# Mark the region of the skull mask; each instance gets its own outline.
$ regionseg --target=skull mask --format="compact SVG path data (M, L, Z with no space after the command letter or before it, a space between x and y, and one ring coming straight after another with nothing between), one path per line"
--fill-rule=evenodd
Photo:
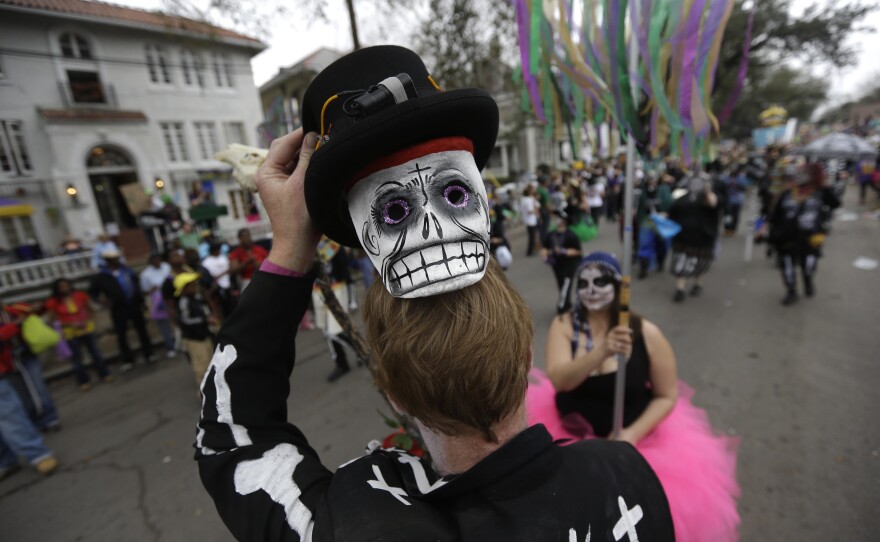
M428 154L371 174L355 184L348 193L348 205L353 224L358 230L360 243L380 273L386 289L395 297L412 298L428 296L459 289L475 283L483 277L487 266L489 231L489 218L485 186L472 154L461 149Z
M615 278L598 266L593 265L585 268L581 271L577 278L577 292L579 303L590 311L598 311L607 308L614 301L615 293Z

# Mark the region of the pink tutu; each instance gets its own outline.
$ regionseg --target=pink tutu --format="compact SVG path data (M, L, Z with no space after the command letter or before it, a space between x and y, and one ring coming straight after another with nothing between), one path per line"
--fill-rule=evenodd
M712 430L706 412L692 404L693 389L679 381L679 397L673 410L655 430L639 441L636 447L655 471L665 490L671 510L678 542L730 542L738 540L738 528L740 521L736 506L740 491L735 475L737 439L717 434ZM555 405L555 389L547 376L541 370L533 369L530 374L530 382L527 395L528 425L543 423L554 438L578 440L595 437L589 423L578 414L561 417Z

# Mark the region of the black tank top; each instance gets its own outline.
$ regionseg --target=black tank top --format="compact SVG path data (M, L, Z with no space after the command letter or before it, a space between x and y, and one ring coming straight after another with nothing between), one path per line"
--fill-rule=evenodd
M555 398L557 408L561 415L576 413L582 415L592 426L597 436L605 437L611 434L616 372L588 377L578 388L568 392L558 392ZM643 335L637 332L633 345L632 355L626 367L624 411L623 426L628 426L644 412L653 397L650 376L650 362Z

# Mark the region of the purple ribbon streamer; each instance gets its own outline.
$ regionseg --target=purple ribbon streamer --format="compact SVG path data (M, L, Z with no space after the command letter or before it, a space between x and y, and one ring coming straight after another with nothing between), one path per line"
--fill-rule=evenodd
M519 42L523 74L523 79L529 93L530 97L536 116L541 123L546 122L546 118L540 98L540 94L536 77L530 72L530 45L528 25L526 19L528 11L526 7L525 0L517 0L516 7L517 22L519 33Z
M719 123L723 124L730 117L743 89L748 69L748 63L750 55L751 38L752 34L754 17L754 8L749 17L742 57L739 68L736 82L732 93L718 118Z
M707 69L711 69L714 67L708 66L711 48L726 11L728 0L711 0L709 12L703 26L697 58L701 60L696 74L698 85L698 93L699 101L703 108L708 113L712 105L705 103L703 92L699 83L703 82L711 87L711 85L714 80L714 76L709 80L703 81L703 75ZM707 124L699 133L702 136L708 134L711 124Z
M652 89L650 83L650 75L653 69L648 42L649 33L651 18L653 10L653 0L630 0L634 2L642 1L641 12L641 24L637 26L635 19L635 10L630 9L631 27L639 29L635 34L638 39L638 44L640 52L640 58L645 65L645 69L644 73L649 75L647 77L643 76L641 71L637 71L639 83L646 95L652 96Z
M683 122L687 127L693 128L691 106L693 91L693 85L696 73L696 63L700 25L705 6L706 0L697 0L691 8L684 35L685 41L683 60L683 68L681 76L681 90L679 105Z
M705 21L701 35L697 58L701 59L701 64L699 67L699 73L702 73L709 60L709 53L715 37L725 13L727 5L727 0L711 0L711 4L709 9L709 13Z

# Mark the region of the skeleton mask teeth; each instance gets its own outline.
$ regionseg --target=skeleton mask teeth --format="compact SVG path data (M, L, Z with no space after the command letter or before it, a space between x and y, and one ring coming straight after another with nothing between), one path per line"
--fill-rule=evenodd
M389 285L394 296L403 296L430 285L457 278L464 278L471 283L479 279L480 275L473 274L484 271L487 263L486 255L487 249L484 241L466 241L437 244L426 248L414 251L392 263L390 267L390 278ZM467 277L474 278L470 281ZM463 283L460 287L467 285Z

